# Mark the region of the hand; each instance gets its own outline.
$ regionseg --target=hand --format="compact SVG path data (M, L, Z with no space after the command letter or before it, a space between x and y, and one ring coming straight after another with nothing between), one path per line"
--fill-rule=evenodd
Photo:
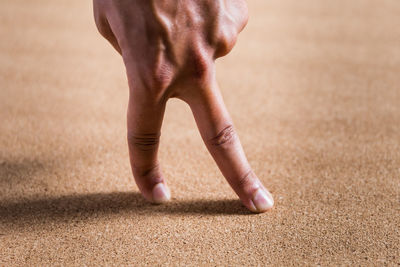
M181 99L190 106L204 143L224 176L247 208L254 212L263 212L273 207L273 198L251 169L222 98L215 77L215 59L227 54L234 46L237 36L247 23L248 16L246 2L241 0L94 0L94 12L96 24L100 32L122 56L126 69L130 91L127 120L128 141L132 171L136 182L143 196L151 202L160 203L170 200L170 191L163 176L157 156L161 126L167 100L172 97Z

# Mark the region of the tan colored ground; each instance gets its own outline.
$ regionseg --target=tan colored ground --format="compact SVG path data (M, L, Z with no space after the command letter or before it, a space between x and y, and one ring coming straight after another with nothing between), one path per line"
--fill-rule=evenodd
M188 107L177 100L170 100L163 129L161 158L174 198L169 205L151 206L141 198L131 176L125 137L125 113L128 89L121 59L96 31L91 12L91 1L43 0L1 0L0 8L0 265L122 265L281 265L399 265L400 259L400 1L346 0L339 1L249 0L251 19L233 52L218 64L219 82L252 166L275 196L276 207L271 213L251 215L242 207L216 167L203 145Z

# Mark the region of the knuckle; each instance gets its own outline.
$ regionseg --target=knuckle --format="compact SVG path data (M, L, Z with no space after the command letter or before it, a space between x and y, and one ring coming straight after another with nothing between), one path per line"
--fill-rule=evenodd
M96 26L98 31L104 38L108 39L111 32L109 24L104 13L103 12L104 7L102 3L98 1L94 1L94 18Z
M126 65L128 70L136 69L137 74L139 74L134 76L138 79L145 90L143 93L147 96L154 99L164 95L164 94L170 86L173 81L176 74L176 68L172 62L168 58L167 52L162 50L157 49L155 53L140 57L142 64L132 66L130 62ZM137 60L131 60L131 62L137 62Z
M100 34L101 35L105 38L107 38L107 37L109 33L109 31L108 31L105 23L104 20L96 16L95 17L95 21L96 27L98 31Z
M153 83L155 88L162 89L163 89L167 88L171 81L173 77L171 68L168 65L164 64L155 69L154 68L152 81Z
M246 174L242 176L238 176L238 179L236 181L237 186L240 188L247 188L252 185L254 184L252 176L253 174L252 170L249 170L249 171L245 173Z
M152 185L162 182L164 182L164 178L161 174L160 164L155 164L155 165L143 167L136 166L132 166L133 174L136 179L140 179L142 181L146 181L146 183L150 188L147 189L151 189Z
M107 39L109 32L104 21L99 18L97 19L95 19L98 32L105 38Z
M146 70L146 80L147 86L157 90L165 89L169 86L173 79L174 75L174 67L169 57L169 51L165 43L161 40L159 40L157 45L154 51L154 54L147 57L149 61L147 66L145 70Z
M242 15L239 22L240 30L240 31L244 29L244 28L247 24L249 19L249 12L248 7L246 1L242 1L240 6L241 14Z
M173 66L166 61L164 57L164 55L162 55L163 58L158 62L149 68L149 73L147 79L147 83L148 87L152 88L153 90L162 91L168 88L172 81L174 76L174 71Z
M159 144L160 134L159 133L143 134L128 133L128 140L129 146L130 146L134 149L145 152L148 151L153 151L157 148Z
M208 59L208 57L204 52L198 51L191 51L188 56L188 60L187 64L189 68L190 72L190 77L195 80L197 81L201 81L205 79L208 75L210 71L210 63Z
M213 146L215 146L219 147L225 144L227 144L231 143L235 140L237 136L233 126L231 125L230 125L226 127L221 131L214 137L210 139L209 139L207 143Z
M236 30L232 27L225 27L224 29L219 35L217 43L215 52L215 56L216 58L224 56L228 54L233 48L236 42L237 37L237 33Z

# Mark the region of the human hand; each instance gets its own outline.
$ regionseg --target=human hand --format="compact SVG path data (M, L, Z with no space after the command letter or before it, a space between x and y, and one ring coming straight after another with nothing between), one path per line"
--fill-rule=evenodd
M96 24L100 32L122 56L126 69L130 91L127 119L128 142L131 166L135 180L143 196L151 202L160 203L170 200L170 191L163 176L157 156L161 126L167 100L171 98L178 98L184 101L190 106L204 143L224 176L246 207L254 212L263 212L273 207L273 198L254 173L247 160L224 103L216 81L214 59L228 54L233 47L239 33L247 23L248 16L246 2L241 0L94 0L94 12Z

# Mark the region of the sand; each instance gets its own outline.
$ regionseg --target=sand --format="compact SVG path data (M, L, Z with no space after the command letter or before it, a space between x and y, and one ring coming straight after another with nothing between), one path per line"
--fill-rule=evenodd
M201 265L252 266L326 265L395 266L400 264L400 17L400 2L396 0L379 1L365 0L341 1L248 0L251 18L232 53L218 62L218 81L251 164L260 178L275 196L276 207L271 212L257 215L250 213L239 203L204 147L187 104L176 100L169 101L162 131L160 159L173 194L172 203L157 206L146 203L140 195L131 175L126 142L125 118L128 90L123 64L119 56L97 32L92 18L91 1L1 0L0 7L0 266L43 265L93 266L104 265Z

